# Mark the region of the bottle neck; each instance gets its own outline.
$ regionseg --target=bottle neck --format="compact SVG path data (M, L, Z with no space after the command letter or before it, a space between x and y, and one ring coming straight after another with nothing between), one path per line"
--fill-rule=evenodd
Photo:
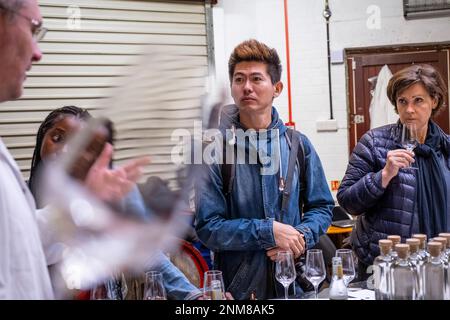
M343 279L343 271L342 264L336 264L334 265L333 266L333 278L339 279Z
M433 264L441 264L441 255L437 256L430 256L430 262Z

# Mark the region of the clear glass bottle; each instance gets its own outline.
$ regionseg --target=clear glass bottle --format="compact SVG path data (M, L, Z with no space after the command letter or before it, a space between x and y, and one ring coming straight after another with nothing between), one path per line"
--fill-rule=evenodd
M447 243L446 254L447 258L446 263L444 266L446 268L445 272L446 272L445 276L446 280L446 295L445 299L448 300L450 300L450 233L439 233L439 237L443 237L447 239Z
M390 254L394 259L395 260L397 259L397 255L396 248L395 249L396 244L402 243L401 242L401 237L398 235L389 235L387 238L387 239L392 241L392 249Z
M329 289L329 296L330 300L344 300L348 299L348 291L344 279L342 261L341 257L332 257L332 270L333 274Z
M419 239L415 238L410 238L405 240L407 245L408 243L410 251L410 256L409 258L412 263L417 266L417 270L419 277L419 286L418 299L422 299L423 295L423 276L422 278L423 271L423 267L426 262L425 258L419 253L420 241Z
M425 262L427 262L429 258L429 254L427 251L426 244L427 246L427 235L423 234L413 234L412 237L413 238L419 239L420 243L419 250L419 256L420 254L423 258Z
M447 252L446 253L447 243L447 239L444 237L439 237L441 236L433 238L433 241L441 243L442 247L441 248L441 260L445 263L447 263L448 259Z
M389 300L391 295L391 282L390 269L394 261L394 259L391 254L392 248L392 240L383 239L379 241L380 255L374 259L374 282L375 300Z
M410 261L409 256L409 244L396 244L395 249L398 255L397 259L394 263L391 269L392 287L392 293L391 298L395 300L417 300L419 291L419 278L416 266Z
M430 255L430 259L424 266L423 278L424 290L424 300L443 300L445 296L445 273L444 264L441 258L442 243L435 241L428 243L428 248Z
M447 239L446 247L445 251L446 259L447 257L447 262L450 262L450 233L439 233L439 237L442 237Z

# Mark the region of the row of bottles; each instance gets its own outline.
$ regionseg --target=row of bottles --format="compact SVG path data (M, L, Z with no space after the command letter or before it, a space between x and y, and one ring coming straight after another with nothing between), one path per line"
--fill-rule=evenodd
M379 240L380 254L374 261L375 297L378 300L386 300L390 299L401 300L437 300L450 299L450 273L449 269L450 249L450 233L441 233L438 237L431 239L427 244L427 239L426 235L418 234L407 240L404 244L400 243L400 236L388 236L388 239Z

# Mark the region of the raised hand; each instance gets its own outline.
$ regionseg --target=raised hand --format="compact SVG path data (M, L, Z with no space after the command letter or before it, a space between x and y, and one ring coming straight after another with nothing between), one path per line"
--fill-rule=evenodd
M85 186L101 199L107 201L116 201L122 199L132 188L141 175L142 174L141 170L143 166L147 165L150 161L148 157L144 157L131 160L124 165L113 169L109 168L109 164L112 157L113 148L112 145L107 143L102 152L89 171L85 181Z
M383 188L386 188L392 178L398 174L399 169L410 167L411 163L415 162L414 157L414 152L403 149L396 149L388 152L387 155L386 164L382 171L382 184Z

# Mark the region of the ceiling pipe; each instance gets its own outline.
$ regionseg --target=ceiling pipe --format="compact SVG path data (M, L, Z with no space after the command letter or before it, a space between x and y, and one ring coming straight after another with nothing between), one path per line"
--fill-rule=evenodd
M292 118L292 108L291 87L290 66L290 57L289 38L288 17L288 7L287 0L284 0L284 9L285 31L285 37L286 49L287 71L287 79L288 101L288 117L289 121L286 124L287 126L292 128L295 129L295 123Z
M332 96L331 77L331 67L330 46L329 25L329 20L332 14L330 9L329 6L328 0L326 0L325 3L325 8L323 12L323 16L326 20L326 26L327 48L327 53L328 69L328 73L329 95L330 116L330 120L334 119L333 114Z

